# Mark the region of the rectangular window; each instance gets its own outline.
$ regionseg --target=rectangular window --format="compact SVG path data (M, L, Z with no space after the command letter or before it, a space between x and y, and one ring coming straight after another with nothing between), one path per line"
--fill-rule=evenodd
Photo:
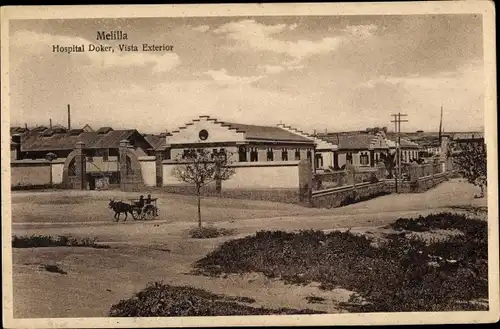
M107 149L105 150L103 150L103 156L102 154L103 160L104 161L108 161L109 159L109 150Z
M258 153L257 148L252 148L250 152L250 161L253 162L258 162Z
M360 158L360 165L366 166L369 165L369 159L368 154L364 153L361 153Z
M295 160L300 160L301 156L300 155L300 149L296 149L295 152Z
M189 150L184 150L183 152L182 159L185 159L189 157Z
M288 161L288 151L285 147L283 150L282 148L282 161Z
M351 151L350 153L349 151L346 155L346 163L348 164L352 164L353 158Z
M245 146L240 146L238 151L239 155L239 162L246 162L247 160L247 151Z
M272 161L274 160L274 156L272 148L268 148L267 153L267 161Z

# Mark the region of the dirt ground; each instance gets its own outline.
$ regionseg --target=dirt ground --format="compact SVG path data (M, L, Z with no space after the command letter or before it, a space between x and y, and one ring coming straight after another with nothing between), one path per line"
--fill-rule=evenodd
M115 191L67 191L13 192L12 197L12 234L70 235L77 237L96 237L101 242L111 245L112 249L74 248L65 247L49 248L13 249L14 318L51 317L105 317L111 305L143 289L148 282L159 281L175 285L189 285L219 294L255 298L257 307L276 308L314 309L333 313L342 311L336 305L350 296L346 290L320 291L315 284L302 287L286 285L278 280L272 280L258 274L212 278L190 275L193 263L227 240L244 236L260 230L284 230L317 229L326 230L351 228L375 230L402 217L410 217L443 211L456 211L450 207L467 205L486 206L486 199L473 199L477 188L457 180L452 180L424 193L391 195L336 209L312 209L290 204L230 199L206 198L202 200L203 223L237 230L237 236L200 240L187 238L187 231L196 225L196 201L194 197L163 193L152 195L159 198L160 217L156 220L147 222L129 220L115 223L107 202L112 198L121 199L136 198L138 194ZM68 275L47 272L39 265L58 264ZM309 304L305 298L314 296L325 298L324 304Z

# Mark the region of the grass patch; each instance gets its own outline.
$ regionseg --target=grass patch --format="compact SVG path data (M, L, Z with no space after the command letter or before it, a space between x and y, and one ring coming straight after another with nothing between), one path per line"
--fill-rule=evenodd
M261 231L252 236L226 242L195 264L195 274L215 276L230 273L260 272L270 278L280 278L291 284L307 284L320 281L322 289L344 288L356 292L347 303L341 304L345 309L355 312L441 311L470 310L483 310L486 306L472 302L488 296L487 271L487 236L486 225L452 214L430 215L429 222L442 228L449 224L462 229L465 234L449 237L444 240L427 242L414 237L409 238L404 234L392 234L378 246L374 246L366 236L336 231L325 233L321 231L303 231L295 233ZM465 222L472 226L467 229Z
M278 310L253 307L234 301L237 300L243 302L248 301L243 297L230 297L214 294L207 291L190 287L165 285L160 282L151 283L143 290L136 294L130 299L123 300L112 306L109 312L109 316L114 317L148 317L191 316L217 316L240 315L295 314L325 313L311 310L277 309Z
M234 235L237 231L233 229L217 228L212 226L208 226L206 227L196 228L192 229L188 232L189 236L189 237L197 239L204 239L215 238L223 236L227 236Z
M12 238L12 248L27 248L50 247L87 247L104 249L108 249L111 247L108 245L98 244L96 238L88 238L78 239L73 237L67 236L57 236L57 237L41 235L21 236L14 235Z

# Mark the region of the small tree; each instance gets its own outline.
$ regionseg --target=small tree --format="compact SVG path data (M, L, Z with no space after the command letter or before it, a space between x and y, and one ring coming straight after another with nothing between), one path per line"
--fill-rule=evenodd
M176 160L183 163L175 166L172 173L175 178L182 182L194 185L197 197L198 217L198 227L202 228L201 211L201 194L202 188L212 182L219 182L229 179L234 173L234 168L228 167L230 154L225 152L221 152L214 154L205 149L199 148L197 149L190 149L185 152L181 158Z
M470 183L480 188L481 192L480 197L484 197L484 190L487 185L487 173L486 150L486 146L483 141L482 143L468 141L463 143L456 143L451 149L448 156L451 156L453 165L457 168L459 173Z
M381 153L380 156L380 160L383 162L388 173L388 177L389 179L395 177L394 172L396 165L396 153L393 153L387 152L385 153Z

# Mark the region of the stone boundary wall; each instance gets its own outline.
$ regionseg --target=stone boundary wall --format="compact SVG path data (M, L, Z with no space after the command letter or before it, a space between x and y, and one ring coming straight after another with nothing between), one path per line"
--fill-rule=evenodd
M394 191L383 181L375 183L364 183L353 185L345 186L318 191L313 192L311 199L310 206L318 208L335 208L371 199L380 196L392 193Z

